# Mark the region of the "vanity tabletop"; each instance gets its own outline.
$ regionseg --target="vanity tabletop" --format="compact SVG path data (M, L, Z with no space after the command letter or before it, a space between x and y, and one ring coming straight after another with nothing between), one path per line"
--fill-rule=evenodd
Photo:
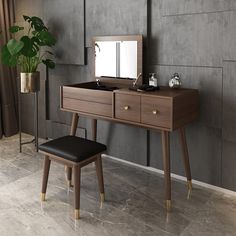
M147 96L164 97L174 98L179 96L186 95L190 93L198 93L198 90L194 89L185 89L187 88L173 89L169 88L169 87L162 86L161 85L160 90L152 91L134 91L127 89L129 88L124 88L118 89L114 91L115 93L126 94L138 95Z

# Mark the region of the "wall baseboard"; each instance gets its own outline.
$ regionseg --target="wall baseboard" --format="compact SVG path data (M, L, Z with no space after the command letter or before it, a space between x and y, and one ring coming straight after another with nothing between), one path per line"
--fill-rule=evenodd
M153 172L157 173L161 175L164 175L164 171L156 168L143 166L135 163L117 158L109 155L103 154L102 156L109 159L115 160L115 161L124 163L128 165L134 166L148 171L149 172ZM236 192L220 187L209 184L196 180L192 180L192 183L201 187L202 187L216 191L222 193L226 195L235 196L236 198ZM171 173L171 177L177 180L180 180L186 182L186 177Z

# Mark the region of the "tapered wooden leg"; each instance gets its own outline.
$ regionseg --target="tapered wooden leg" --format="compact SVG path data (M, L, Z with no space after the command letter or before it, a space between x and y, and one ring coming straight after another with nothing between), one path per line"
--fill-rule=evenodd
M77 127L78 123L79 117L77 113L73 113L71 126L70 135L75 136L76 134ZM72 169L71 167L67 167L66 169L67 175L68 186L70 187L72 186L71 181L72 183Z
M43 177L42 184L41 199L41 201L45 201L45 197L47 188L48 179L50 167L51 161L48 156L45 156L44 161Z
M191 191L192 187L192 181L190 165L189 158L188 150L187 145L186 139L185 130L184 128L180 128L179 131L181 145L183 156L182 154L183 158L184 166L187 179L188 185L188 187Z
M170 164L170 149L169 132L167 131L162 131L162 140L163 158L164 171L165 183L165 197L167 210L170 210L171 208L171 181Z
M80 187L81 173L81 169L80 167L75 165L74 168L74 193L75 209L75 219L79 219L80 217Z
M72 187L72 168L70 167L66 167L67 176L68 186L68 187Z
M103 173L102 164L102 160L100 155L95 162L97 175L98 179L98 181L100 192L101 202L104 202L105 198L104 185Z
M97 120L96 119L92 119L91 123L92 127L92 140L95 141L97 140Z
M71 126L70 135L75 136L77 128L79 117L77 113L73 113L72 121Z

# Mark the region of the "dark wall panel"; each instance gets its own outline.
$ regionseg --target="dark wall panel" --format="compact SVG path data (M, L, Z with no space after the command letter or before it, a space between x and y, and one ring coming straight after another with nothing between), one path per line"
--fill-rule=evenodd
M171 15L186 14L207 13L211 12L228 11L236 10L236 1L234 0L178 0L178 4L172 4L175 2L172 0L162 0L163 2L163 16Z
M84 0L71 0L67 1L61 0L52 0L48 1L43 1L43 16L47 24L57 39L58 41L54 50L55 55L57 64L72 64L83 65L85 62L85 56L84 41L85 37L84 26Z
M108 0L86 0L86 35L87 41L86 45L91 46L91 39L93 36L112 35L142 34L147 36L147 0L118 0L114 1Z
M107 154L129 161L144 165L146 165L147 159L147 147L146 130L130 126L119 124L113 124L108 122L102 121L98 121L98 141L107 144L108 148Z
M223 143L223 150L222 169L222 186L225 188L230 189L234 191L236 191L236 173L235 169L236 163L236 142L232 142L228 141L225 140Z
M236 142L236 75L236 61L234 62L226 62L225 60L223 71L224 69L224 74L223 95L223 138L228 141L235 142Z
M236 60L236 48L235 44L236 32L236 11L231 11L233 12L228 12L223 14L224 20L223 43L222 41L224 50L223 53L223 59L226 60Z
M46 122L47 132L48 137L53 138L53 139L56 138L60 137L64 135L69 135L70 133L70 125L64 124L66 123L61 123L49 120L49 121ZM86 129L82 128L84 127L78 127L76 131L76 135L83 138L87 138L87 134Z
M161 22L155 19L155 11L159 12L161 9L152 9L154 17L152 23L152 40L156 42L151 45L152 49L151 63L154 64L177 65L222 67L222 54L223 46L222 48L223 36L223 15L218 13L204 14L199 14L175 16L162 17Z

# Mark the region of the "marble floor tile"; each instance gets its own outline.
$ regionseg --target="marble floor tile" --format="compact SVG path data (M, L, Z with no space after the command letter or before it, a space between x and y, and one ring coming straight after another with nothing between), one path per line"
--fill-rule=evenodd
M43 162L43 155L36 153L33 144L23 146L23 152L19 153L18 135L0 140L0 236L13 236L17 235L24 236L45 235L54 236L67 235L72 236L76 235L85 236L136 236L207 235L236 235L236 198L196 186L189 197L186 183L172 179L172 188L173 208L171 212L167 213L164 207L164 180L162 175L151 172L103 157L104 178L105 182L106 200L102 205L100 204L98 186L94 164L89 165L82 169L81 192L81 217L80 221L75 221L73 215L74 206L73 188L68 189L65 177L64 166L52 162L50 171L46 202L41 203L40 196ZM22 137L27 141L33 139L28 134Z

